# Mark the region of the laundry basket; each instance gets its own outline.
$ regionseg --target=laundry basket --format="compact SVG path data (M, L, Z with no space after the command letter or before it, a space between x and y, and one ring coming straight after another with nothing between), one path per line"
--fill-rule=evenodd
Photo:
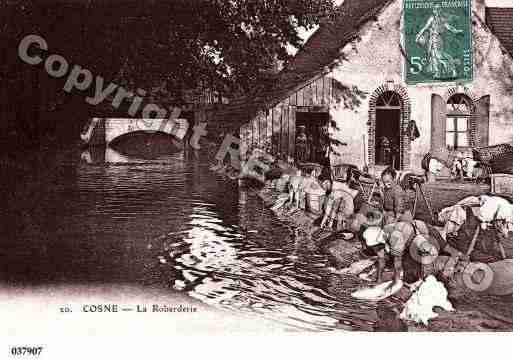
M497 145L484 147L476 148L472 150L474 159L478 161L483 162L488 164L492 161L498 160L506 154L510 154L513 153L513 146L509 144L499 144Z

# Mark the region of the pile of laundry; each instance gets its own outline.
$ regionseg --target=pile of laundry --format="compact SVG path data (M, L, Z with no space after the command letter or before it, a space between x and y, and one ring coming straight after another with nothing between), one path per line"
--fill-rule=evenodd
M454 158L451 167L451 174L454 179L458 179L462 180L467 179L475 181L477 183L482 182L486 182L490 177L493 172L492 167L486 162L477 160L473 157L466 155L459 151Z
M357 300L380 301L402 292L403 308L399 316L400 319L426 325L439 315L432 309L438 307L446 311L454 311L449 299L462 295L488 295L503 296L513 294L513 258L513 252L505 251L502 244L513 244L510 235L513 231L513 204L507 199L495 194L481 194L483 195L466 197L452 206L444 208L437 217L444 227L433 227L445 239L450 239L456 248L463 253L463 256L447 256L437 253L435 260L425 266L431 268L431 273L423 272L415 283L407 283L402 280L389 280L392 274L389 269L383 283L369 285L375 280L378 257L362 259L338 271L339 274L356 276L367 284L351 294ZM493 237L496 244L501 248L501 255L486 262L476 261L473 256L476 242L481 241L480 235ZM461 239L469 235L462 230L469 222L477 223L470 245ZM403 261L405 272L409 264ZM403 299L406 291L408 299ZM485 246L478 250L486 250ZM385 245L393 243L386 241ZM385 233L381 229L380 234Z
M387 298L396 294L401 290L407 290L409 293L409 298L403 305L403 309L398 317L405 321L410 321L421 324L428 325L430 320L435 318L439 315L434 311L434 308L440 308L446 311L455 311L448 297L448 291L442 282L437 280L435 276L431 275L424 279L408 285L401 281L397 282L389 281L355 291L351 295L356 299L376 302ZM354 263L350 266L339 271L340 274L353 275L357 275L362 279L366 281L371 281L370 277L374 271L373 265L375 264L375 259L365 259Z
M488 194L484 194L479 196L473 196L467 197L461 200L454 205L441 210L438 216L439 221L443 223L447 235L457 238L461 235L460 230L464 224L468 222L470 215L474 216L479 222L479 227L475 229L474 238L474 242L478 240L480 231L494 230L496 231L489 234L494 238L501 251L502 259L505 259L508 254L505 251L503 242L508 239L513 230L513 205L509 200L498 195ZM475 243L471 243L468 255L471 255Z
M450 312L455 310L448 298L448 292L443 283L437 280L434 276L430 275L423 281L419 283L417 288L413 292L411 296L405 304L403 310L400 315L400 319L428 325L430 320L438 317L438 314L432 310L437 307Z

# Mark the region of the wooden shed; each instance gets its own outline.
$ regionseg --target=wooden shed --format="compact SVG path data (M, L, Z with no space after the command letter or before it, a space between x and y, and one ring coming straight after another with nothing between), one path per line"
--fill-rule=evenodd
M319 163L321 154L325 149L328 141L324 141L322 132L335 124L330 118L330 110L339 104L345 105L345 94L350 93L352 89L344 88L339 81L334 80L331 71L340 56L339 49L358 37L358 29L377 14L391 0L346 0L337 10L333 17L324 21L321 25L321 30L314 33L305 45L276 77L274 89L250 99L246 98L231 100L229 106L216 112L212 119L215 123L215 130L223 134L230 133L239 137L241 141L240 150L242 160L246 160L252 148L260 148L283 160L297 160L296 145L296 138L299 126L305 126L312 147L307 160Z

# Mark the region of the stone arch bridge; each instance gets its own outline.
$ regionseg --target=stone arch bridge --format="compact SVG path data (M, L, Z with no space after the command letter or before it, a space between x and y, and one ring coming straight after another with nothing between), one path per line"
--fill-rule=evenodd
M153 133L158 132L168 134L180 141L184 138L189 127L189 122L185 119L146 119L124 118L92 118L85 127L80 136L84 143L90 145L108 145L117 138L130 133L139 132L144 132Z

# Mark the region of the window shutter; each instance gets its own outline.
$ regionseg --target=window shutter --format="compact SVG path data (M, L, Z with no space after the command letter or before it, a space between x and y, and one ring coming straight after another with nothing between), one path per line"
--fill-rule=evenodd
M432 118L431 125L431 152L436 152L445 150L446 146L446 107L446 103L443 98L439 95L433 93L431 101L431 114Z
M484 147L489 145L489 119L490 99L490 95L486 95L477 100L475 104L476 108L475 112L476 116L472 119L475 121L476 135L476 142L475 142L478 147Z

